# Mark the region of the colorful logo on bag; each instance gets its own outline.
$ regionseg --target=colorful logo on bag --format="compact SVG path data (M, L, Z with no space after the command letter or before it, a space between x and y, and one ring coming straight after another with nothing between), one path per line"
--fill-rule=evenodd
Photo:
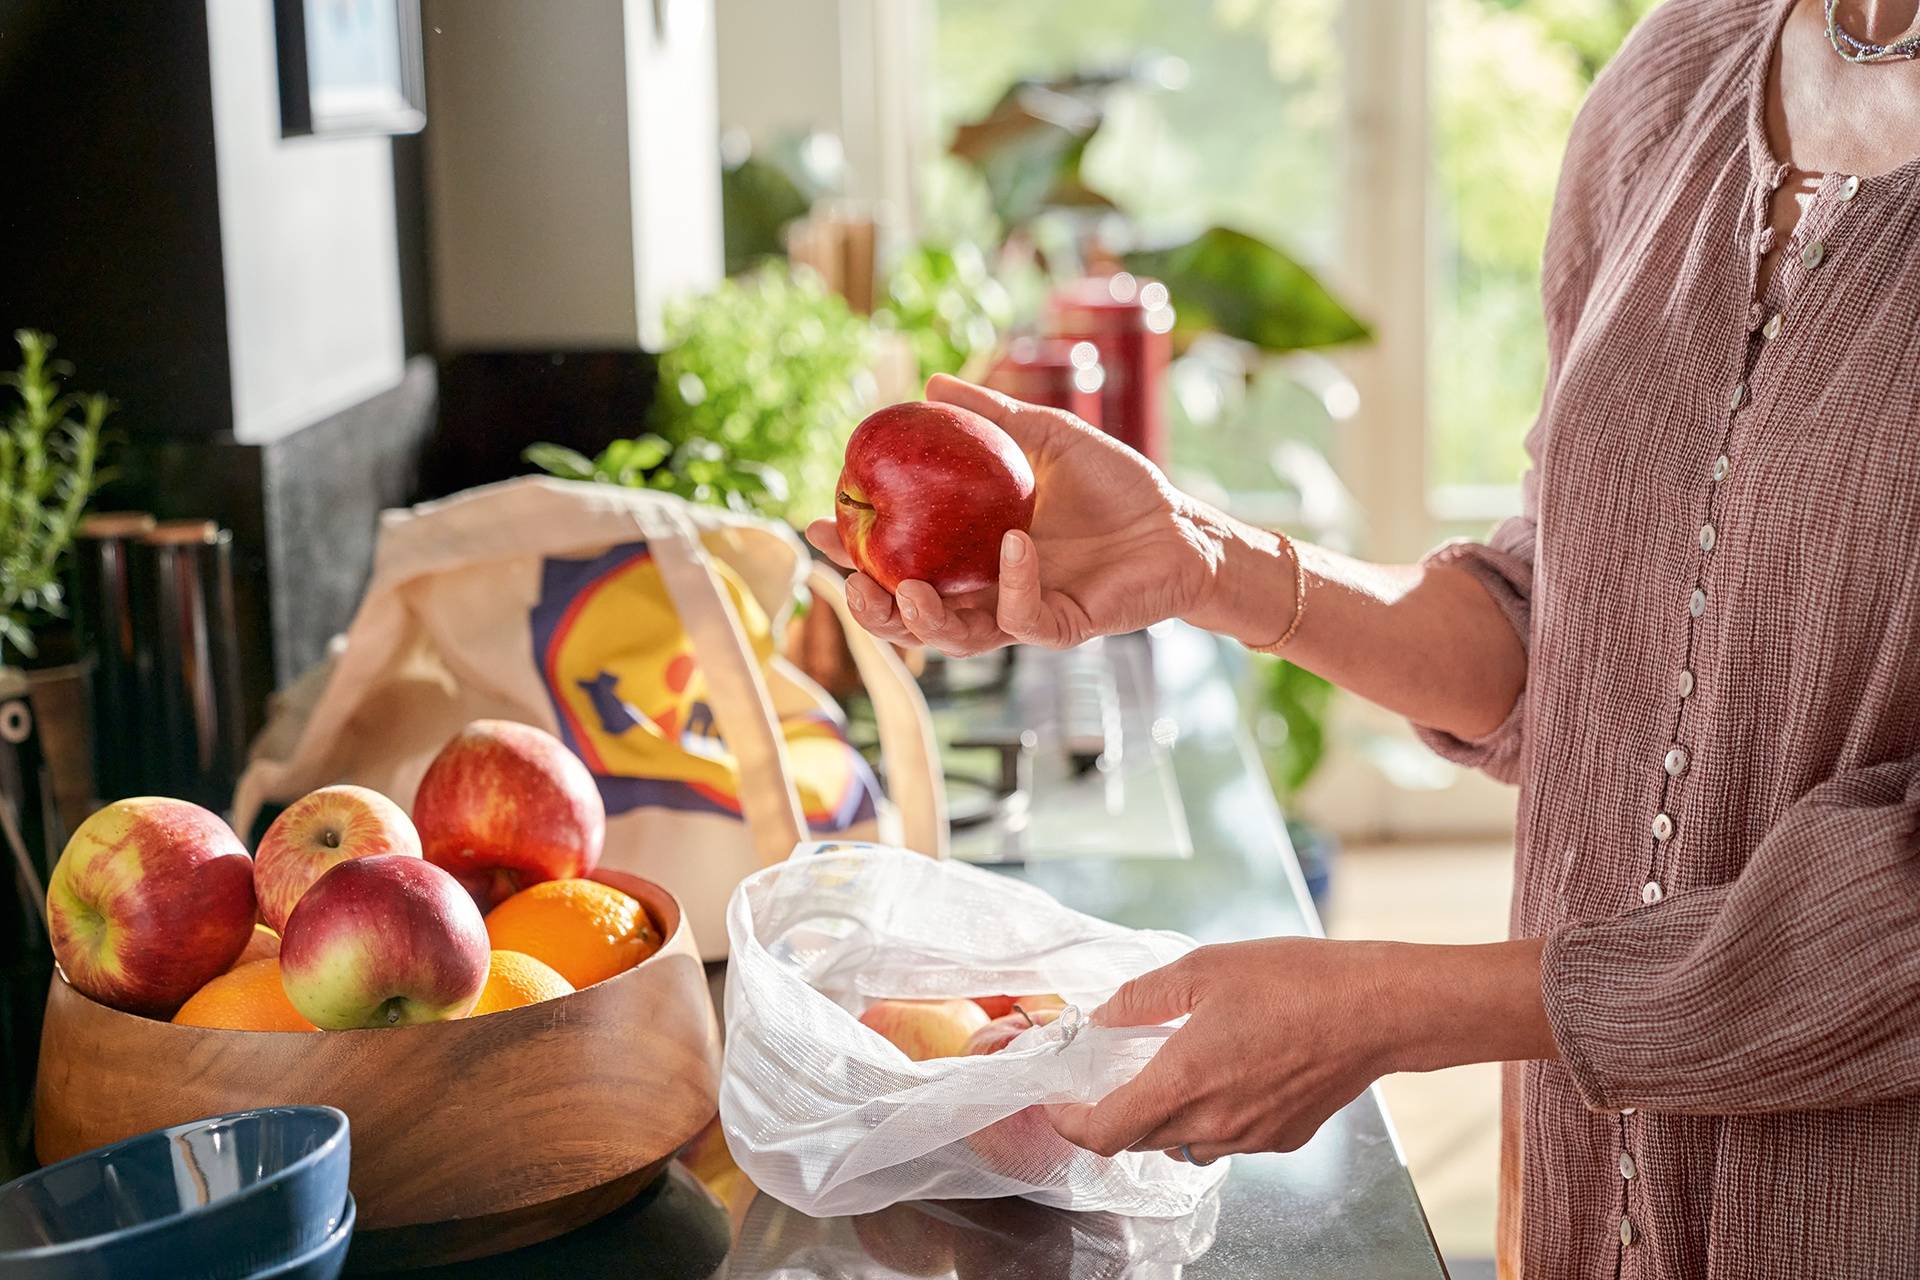
M587 559L548 559L543 562L540 595L530 614L533 649L564 740L594 773L610 816L650 807L741 816L738 768L716 725L701 664L645 543L636 541ZM846 742L833 718L816 710L784 719L781 727L805 817L815 831L839 831L874 817L877 786L863 758ZM715 565L762 663L772 652L769 620L725 564Z

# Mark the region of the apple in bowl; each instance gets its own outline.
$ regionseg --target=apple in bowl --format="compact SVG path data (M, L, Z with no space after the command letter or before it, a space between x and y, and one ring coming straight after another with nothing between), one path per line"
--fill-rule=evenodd
M997 581L1001 544L1006 532L1030 528L1035 510L1035 480L1030 464L1013 439L987 418L959 407L936 402L909 402L881 409L862 421L849 439L836 495L835 520L840 539L856 566L891 592L907 579L925 581L943 596L982 589Z
M298 899L322 874L336 864L352 858L391 854L421 856L420 837L403 809L381 793L355 785L335 785L313 791L286 808L266 831L254 857L254 883L261 916L267 926L281 932Z
M390 853L340 862L318 878L295 906L282 939L280 957L284 993L305 1018L325 1030L387 1027L456 1019L465 1016L479 999L489 974L490 945L483 918L466 890L446 871L420 858Z
M110 803L83 822L68 842L47 883L47 918L54 954L71 987L98 1002L131 1013L167 1019L201 987L230 968L252 938L256 911L251 860L233 830L213 812L183 800L143 797Z
M486 911L522 889L544 881L588 877L598 863L605 837L605 808L590 770L557 737L533 726L501 720L479 720L468 725L442 748L425 773L414 798L413 815L426 860L453 873Z

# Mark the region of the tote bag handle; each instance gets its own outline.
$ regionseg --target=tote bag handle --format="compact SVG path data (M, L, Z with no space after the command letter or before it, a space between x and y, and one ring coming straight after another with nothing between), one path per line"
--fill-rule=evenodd
M825 601L839 622L859 674L874 707L886 777L886 791L901 814L904 846L936 858L948 856L948 829L943 780L929 711L920 688L892 648L880 642L852 619L843 580L824 563L812 562L806 580L818 599Z
M787 859L795 845L809 837L778 718L739 614L689 522L677 511L655 506L646 517L635 513L654 552L654 561L698 655L719 734L737 761L741 809L758 862L767 866Z

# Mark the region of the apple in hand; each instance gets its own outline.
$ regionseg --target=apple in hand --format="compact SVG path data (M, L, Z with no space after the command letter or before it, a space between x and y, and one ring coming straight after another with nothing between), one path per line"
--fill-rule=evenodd
M509 721L475 720L448 742L430 765L415 795L413 815L427 860L452 872L486 910L527 886L550 880L588 877L600 859L605 833L605 810L597 784L585 765L558 738L537 728Z
M284 991L301 1014L320 1028L330 1030L383 1027L465 1017L480 996L489 972L490 946L483 919L469 894L449 873L419 858L396 853L341 861L316 880L294 908L282 939L280 960Z
M1050 1024L1059 1018L1063 1009L1056 1007L1045 1007L1029 1010L1023 1005L1015 1004L1012 1013L994 1019L973 1033L969 1039L965 1051L967 1055L981 1055L995 1053L1006 1047L1019 1035L1032 1027Z
M1066 1001L1057 994L1010 995L972 997L992 1019L1004 1018L1018 1006L1030 1012L1036 1012L1042 1009L1064 1010Z
M236 834L214 813L186 801L150 797L120 800L94 813L75 831L48 880L47 917L54 955L70 984L82 994L117 1009L153 1017L168 1018L203 985L227 970L248 944L256 920L252 864Z
M934 402L909 402L878 410L859 424L848 443L836 499L836 525L841 541L857 567L891 592L906 580L923 580L943 595L983 589L997 581L1002 538L1010 529L1028 530L1035 508L1035 479L1027 459L1009 435L988 419L960 407Z
M882 1000L871 1005L861 1014L860 1022L890 1041L914 1062L936 1058L960 1056L966 1053L969 1038L988 1023L986 1015L973 1001L965 999L944 1000Z
M261 916L269 927L281 931L302 893L327 870L346 859L385 854L421 855L420 839L405 812L388 797L365 787L339 784L314 791L293 803L270 825L255 854L254 881Z

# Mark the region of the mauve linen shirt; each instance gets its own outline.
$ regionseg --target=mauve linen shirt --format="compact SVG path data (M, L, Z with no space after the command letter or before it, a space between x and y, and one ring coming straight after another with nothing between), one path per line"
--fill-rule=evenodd
M1562 1061L1510 1065L1505 1074L1501 1251L1503 1276L1862 1280L1920 1276L1920 159L1885 175L1827 175L1761 295L1756 284L1770 194L1785 177L1762 126L1766 76L1790 0L1672 0L1647 19L1594 87L1567 152L1543 266L1550 369L1522 514L1487 540L1435 553L1475 574L1512 617L1530 652L1526 690L1507 724L1477 743L1422 731L1444 754L1521 784L1512 931L1545 940L1542 992Z

